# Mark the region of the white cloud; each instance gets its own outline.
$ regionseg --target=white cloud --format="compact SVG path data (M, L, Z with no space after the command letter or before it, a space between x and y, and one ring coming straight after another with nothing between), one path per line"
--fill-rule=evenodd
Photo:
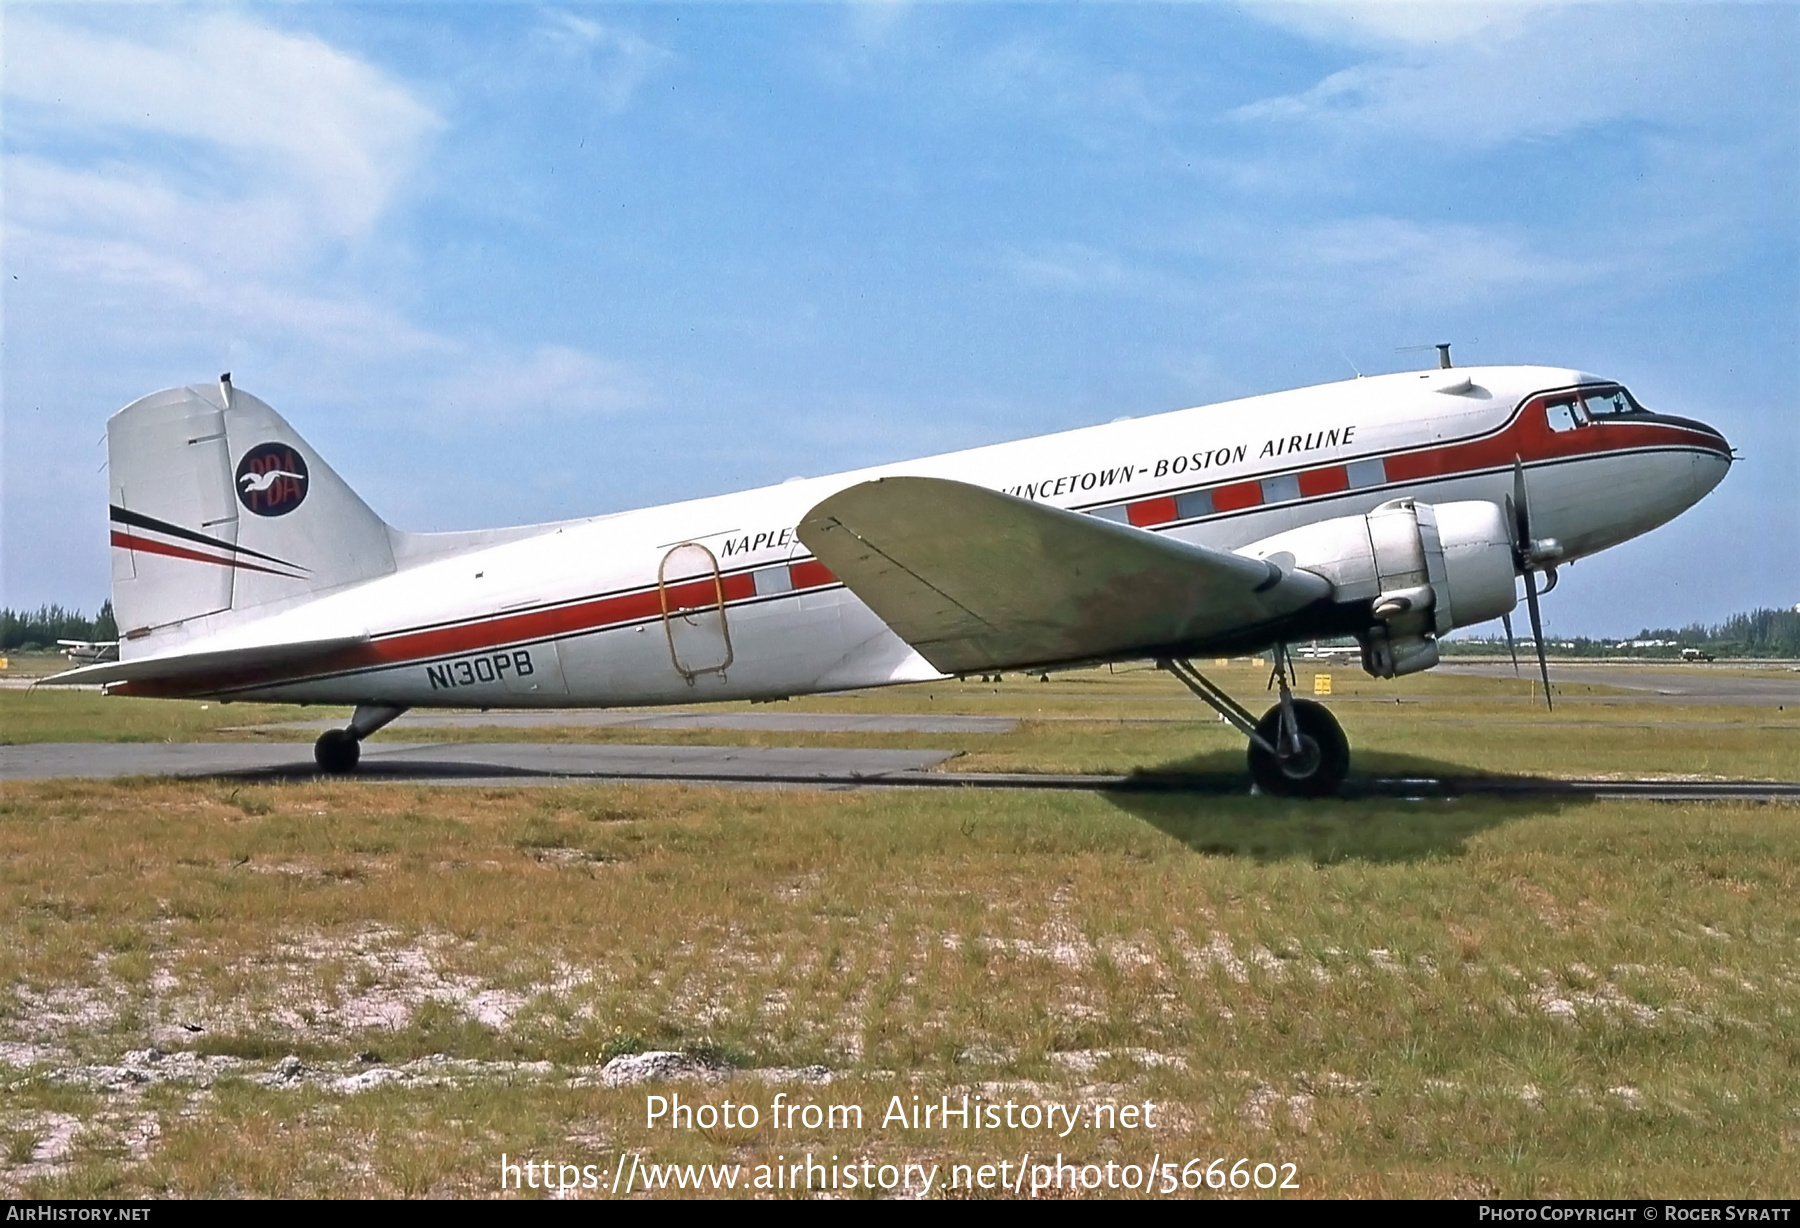
M15 9L7 14L5 90L12 155L8 158L5 239L9 267L60 308L81 315L90 331L167 336L264 337L364 354L443 348L360 285L319 273L323 263L344 249L368 248L441 123L429 108L378 69L305 34L286 33L229 11L176 12L127 34L93 29L60 12Z
M1384 47L1395 43L1439 46L1499 35L1518 30L1533 12L1548 6L1538 0L1315 0L1301 2L1251 3L1248 11L1262 19L1316 39Z
M500 352L459 356L453 370L436 380L425 396L422 411L438 422L474 419L511 422L540 421L546 418L613 414L641 409L656 402L656 393L634 368L574 348L557 345L542 345L527 353Z
M1294 277L1296 289L1309 295L1406 303L1416 308L1439 309L1506 295L1554 287L1574 289L1607 273L1605 266L1594 260L1579 261L1540 251L1522 235L1503 227L1423 223L1401 218L1375 216L1313 224L1289 230L1258 254L1278 277Z
M442 122L427 106L379 71L311 36L281 31L228 11L188 13L158 23L155 34L137 41L48 18L44 13L15 9L7 17L7 69L4 85L17 125L25 103L24 127L62 133L122 130L198 142L219 158L184 167L196 184L227 185L242 178L278 182L305 198L307 213L327 234L360 237L374 225Z
M651 402L646 383L629 369L575 348L499 341L435 327L420 316L408 266L413 202L443 120L414 91L380 67L307 34L289 32L230 10L106 10L109 29L92 24L94 9L9 9L5 13L6 192L3 232L9 323L7 433L14 445L3 485L17 525L53 506L57 533L43 540L15 533L0 552L0 577L31 573L55 592L69 558L82 557L104 576L104 552L90 554L89 521L105 490L70 435L98 431L99 415L156 386L206 378L229 367L246 388L290 403L309 434L472 433L518 421L628 410ZM43 459L79 455L69 475ZM93 372L94 380L70 382L68 371Z
M610 113L623 112L644 82L674 60L674 54L634 33L586 17L555 9L544 14L544 19L535 32L537 40L563 58L584 60L587 68L587 83Z
M910 0L851 0L846 9L851 30L860 40L878 43L884 41L912 11L914 7Z
M1002 100L1011 105L1063 113L1089 122L1120 115L1136 121L1154 123L1168 119L1167 107L1152 97L1143 77L1134 72L1111 69L1069 53L1054 42L1032 33L1004 39L970 61L963 86L972 97Z
M1443 305L1458 286L1471 301L1525 293L1556 280L1647 289L1740 267L1752 249L1790 230L1794 129L1769 118L1793 110L1786 93L1800 64L1800 17L1792 6L1667 4L1445 5L1436 27L1417 9L1378 4L1257 7L1255 15L1349 51L1336 57L1341 67L1303 90L1242 106L1231 114L1242 137L1278 143L1283 156L1258 155L1226 168L1227 180L1245 192L1283 191L1289 202L1379 200L1367 213L1405 214L1404 185L1425 173L1448 177L1418 194L1455 218L1505 216L1512 225L1447 226L1441 218L1354 217L1307 232L1317 251L1284 255L1302 268L1331 269L1333 252L1366 251L1372 263L1350 265L1399 293L1410 287ZM1500 158L1510 159L1510 183L1494 179Z
M1541 250L1522 232L1508 227L1429 223L1381 214L1325 221L1282 224L1253 218L1214 218L1199 224L1195 237L1172 240L1160 250L1121 254L1089 245L1065 243L1003 253L1002 264L1018 282L1034 289L1085 295L1105 295L1183 305L1214 303L1221 296L1302 300L1312 307L1388 302L1435 310L1557 287L1576 288L1618 271L1593 255L1576 258Z
M1752 22L1714 21L1696 27L1684 5L1471 6L1376 5L1271 7L1254 12L1312 37L1371 49L1372 57L1329 75L1309 89L1248 104L1232 113L1239 121L1296 123L1343 135L1387 139L1415 136L1460 146L1489 147L1516 140L1553 138L1619 120L1690 126L1745 104L1745 90L1759 88L1742 80L1742 55L1756 40Z
M182 258L197 265L238 270L278 271L298 257L304 258L317 238L316 228L310 224L306 201L291 194L262 190L243 194L205 191L205 185L177 185L159 169L142 163L112 163L99 167L79 167L28 154L9 158L7 177L9 227L16 241L27 233L44 242L59 236L113 244L133 244L148 252L183 253Z
M1032 249L1008 251L1002 258L1002 265L1022 284L1038 289L1075 293L1106 293L1145 298L1192 298L1192 287L1178 276L1127 261L1114 253L1083 243L1057 243Z
M222 348L263 355L272 367L311 363L317 387L340 387L377 370L390 379L408 372L423 393L379 396L382 406L426 405L430 415L609 412L644 403L646 390L625 368L569 347L544 346L527 353L441 333L414 322L381 273L392 265L393 238L376 232L396 211L405 178L419 166L442 123L431 110L381 70L309 35L280 31L231 12L184 13L132 39L31 11L7 13L7 92L11 133L28 151L8 157L5 238L8 266L38 295L114 347ZM654 59L646 45L566 14L560 24L567 38L610 47L627 58ZM335 256L346 244L369 273L343 272Z

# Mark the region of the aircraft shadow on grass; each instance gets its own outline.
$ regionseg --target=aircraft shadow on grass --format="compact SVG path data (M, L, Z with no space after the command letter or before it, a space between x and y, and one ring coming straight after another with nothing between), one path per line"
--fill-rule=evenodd
M1251 795L1243 751L1217 751L1186 758L1137 772L1106 794L1113 804L1200 853L1266 861L1307 860L1321 865L1344 861L1405 862L1462 854L1469 837L1510 822L1557 814L1590 800L1550 779L1482 773L1468 767L1414 756L1364 752L1337 797L1300 799Z
M394 761L364 761L354 775L334 778L345 781L355 780L429 784L434 782L515 778L527 782L557 775L545 770L503 763L408 758ZM249 769L219 774L237 779L271 782L304 783L327 779L311 761L298 759L292 764ZM607 777L595 777L596 782L604 782Z
M1461 855L1470 837L1510 822L1557 814L1591 799L1553 779L1477 772L1467 766L1415 756L1365 752L1336 797L1301 799L1253 795L1243 752L1222 750L1169 761L1098 789L1111 803L1201 854L1244 857L1267 862L1302 859L1321 865L1344 861L1405 862ZM529 780L547 775L541 770L500 763L410 759L364 763L360 777L396 781ZM302 781L318 778L312 764L296 764L228 773L239 780ZM757 782L817 785L816 779L773 776ZM745 783L739 778L691 776L690 783ZM594 776L590 783L606 783L608 776Z

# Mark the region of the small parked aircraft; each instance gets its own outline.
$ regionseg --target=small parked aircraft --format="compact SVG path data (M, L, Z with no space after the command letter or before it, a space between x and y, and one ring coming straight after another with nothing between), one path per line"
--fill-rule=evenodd
M90 641L59 639L57 644L63 655L73 662L87 664L117 659L119 645L117 641Z
M1621 384L1568 369L1530 366L1453 369L1441 368L1347 381L666 506L537 526L438 534L404 533L385 524L269 405L221 380L152 394L108 421L114 611L122 630L118 659L59 674L55 683L103 683L116 694L355 705L349 724L318 739L315 758L325 772L353 771L362 740L412 707L572 707L767 699L961 675L1133 660L1155 660L1247 735L1251 773L1265 792L1332 794L1349 768L1348 741L1324 706L1292 696L1287 644L1354 635L1369 674L1388 679L1434 666L1443 633L1511 614L1521 575L1545 686L1538 575L1664 524L1722 481L1734 454L1710 426L1644 409ZM1260 719L1193 667L1192 658L1273 650L1279 699Z

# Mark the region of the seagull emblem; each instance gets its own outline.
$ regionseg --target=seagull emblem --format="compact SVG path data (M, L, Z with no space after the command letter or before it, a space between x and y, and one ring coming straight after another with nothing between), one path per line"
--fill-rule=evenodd
M254 446L239 459L234 478L238 500L252 514L262 517L280 517L293 511L305 501L309 485L308 466L300 452L289 444L271 441Z
M276 469L261 473L246 473L240 479L245 494L267 492L278 479L287 478L304 481L305 475L281 469Z

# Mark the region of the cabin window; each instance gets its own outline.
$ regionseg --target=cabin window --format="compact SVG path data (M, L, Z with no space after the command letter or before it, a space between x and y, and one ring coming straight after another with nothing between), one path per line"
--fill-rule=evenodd
M1177 515L1182 519L1192 519L1212 515L1215 511L1211 490L1200 490L1176 496Z
M1345 467L1349 487L1353 489L1381 485L1386 482L1384 459L1377 457L1348 463Z
M1297 474L1290 474L1264 479L1262 483L1263 503L1273 503L1293 501L1300 498L1299 479Z
M793 585L790 571L787 564L759 569L753 572L755 594L759 596L780 594L792 591Z

